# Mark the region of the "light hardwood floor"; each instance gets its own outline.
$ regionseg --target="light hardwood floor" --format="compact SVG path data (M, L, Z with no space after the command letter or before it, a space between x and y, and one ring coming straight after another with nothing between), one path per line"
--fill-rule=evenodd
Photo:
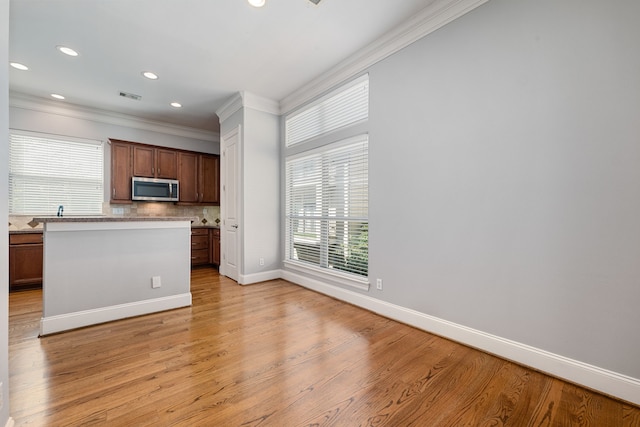
M396 322L280 280L242 287L219 275L212 268L192 271L193 306L37 338L41 309L41 291L10 293L10 389L11 413L18 426L480 426L640 426L640 409Z

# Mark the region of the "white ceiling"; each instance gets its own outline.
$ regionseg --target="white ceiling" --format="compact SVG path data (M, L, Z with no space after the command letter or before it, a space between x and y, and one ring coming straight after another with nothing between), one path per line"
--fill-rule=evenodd
M50 99L50 93L59 93L67 98L62 102L91 107L199 129L218 131L216 112L235 92L246 91L277 102L356 53L431 4L434 0L322 0L317 7L307 0L267 0L267 5L259 9L249 6L246 0L10 0L10 37L9 60L27 65L30 71L10 70L10 91ZM78 51L80 55L74 58L61 54L56 45L65 45ZM154 71L160 78L154 82L143 78L141 71ZM139 102L119 96L120 91L142 95ZM176 109L168 104L173 101L180 102L184 108Z

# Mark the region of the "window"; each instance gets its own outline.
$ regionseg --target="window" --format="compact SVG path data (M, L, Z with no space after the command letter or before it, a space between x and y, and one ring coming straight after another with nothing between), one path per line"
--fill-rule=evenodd
M368 273L368 137L364 135L335 144L331 149L317 151L288 159L286 163L286 200L287 260L300 262L342 273L367 277Z
M64 205L64 214L75 215L93 215L102 213L103 189L103 144L99 141L93 141L50 135L11 131L9 149L9 212L14 215L54 215L60 205Z
M300 111L288 116L285 122L286 147L306 141L310 139L344 127L355 124L368 118L369 88L368 74L346 85L313 103Z

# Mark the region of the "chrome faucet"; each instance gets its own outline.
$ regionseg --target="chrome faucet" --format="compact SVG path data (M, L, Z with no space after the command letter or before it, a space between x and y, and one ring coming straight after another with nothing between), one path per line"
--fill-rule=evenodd
M63 212L64 210L63 205L60 205L58 208L57 215L58 217L62 217L63 216Z

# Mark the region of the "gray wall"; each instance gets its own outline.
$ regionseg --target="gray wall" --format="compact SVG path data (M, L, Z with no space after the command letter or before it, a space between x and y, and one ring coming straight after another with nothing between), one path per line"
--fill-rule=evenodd
M9 121L8 116L8 58L9 0L0 0L0 63L4 65L0 67L0 381L2 385L0 389L0 425L4 426L9 418L9 393L8 346L8 228L8 138Z
M282 260L279 249L280 237L280 231L278 227L280 220L280 199L278 195L280 186L279 116L245 107L244 111L243 156L243 223L244 227L243 274L250 274L279 269ZM259 265L259 258L264 258L264 266Z
M632 0L604 2L597 0L494 0L370 68L370 279L384 278L384 291L370 291L376 298L640 379L640 342L638 338L640 288L640 95L639 2Z

